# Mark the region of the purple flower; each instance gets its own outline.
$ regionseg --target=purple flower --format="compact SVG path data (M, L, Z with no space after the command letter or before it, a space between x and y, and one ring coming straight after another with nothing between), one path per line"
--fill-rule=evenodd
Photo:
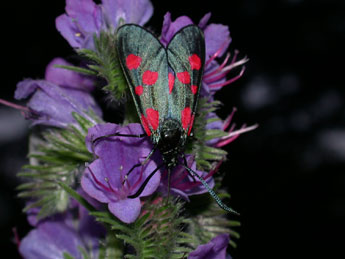
M124 127L115 124L108 123L101 124L89 129L88 135L86 139L86 144L89 150L93 152L98 158L86 168L81 183L83 189L88 195L102 203L107 203L109 211L125 223L133 223L140 214L141 206L140 197L151 195L158 187L160 180L160 173L158 172L152 177L139 197L132 199L127 197L135 194L145 180L157 167L155 159L150 159L145 165L137 167L133 170L125 181L126 175L134 165L144 161L152 149L152 145L148 138L122 137L114 137L102 138L93 144L93 141L102 136L116 133L136 135L144 134L140 124L130 124Z
M54 67L54 65L68 65L70 64L60 58L56 58L50 62L46 70L46 80L37 80L27 79L22 81L17 84L17 88L15 92L15 98L19 100L31 97L27 104L28 110L27 117L32 120L33 125L41 124L51 126L61 127L63 128L72 123L76 123L71 112L75 112L87 118L91 121L94 121L87 113L91 111L101 118L102 113L95 101L88 91L93 87L93 83L89 78L82 76L75 72L64 69Z
M207 25L207 23L210 18L211 14L207 13L200 21L198 25L203 31L205 36L206 56L206 62L218 51L218 56L222 56L225 52L229 45L231 41L230 34L228 27L224 25L218 24L213 24ZM164 45L168 44L176 32L188 25L193 24L193 21L189 17L185 16L178 17L175 21L171 21L171 14L168 12L164 17L161 37L161 41Z
M215 93L223 87L232 83L241 78L246 68L242 65L248 61L246 57L242 59L237 60L238 51L237 50L229 63L230 58L230 54L228 53L225 58L223 62L219 65L215 58L220 57L221 49L215 53L206 61L205 66L202 84L202 88L200 94L202 96L214 95ZM235 68L241 66L241 70L238 75L234 77L227 80L226 75Z
M217 147L219 148L229 144L239 137L241 134L255 129L259 126L256 124L247 127L246 124L242 125L240 129L236 130L235 131L236 124L232 122L233 117L237 109L233 108L232 112L229 114L227 118L223 121L214 113L212 112L207 115L206 119L214 119L212 122L207 124L206 127L207 130L221 130L228 133L226 136L220 138L216 138L208 141L206 143L207 145Z
M229 241L229 235L227 234L221 234L216 237L206 244L202 245L199 245L194 251L189 254L188 259L210 259L208 258L217 259L226 259L227 257L226 251Z
M68 253L75 258L84 258L81 252L81 249L85 250L90 256L90 258L98 258L99 239L104 237L104 230L102 226L95 222L93 217L89 216L85 209L80 207L77 225L72 213L67 213L63 215L57 215L51 218L36 223L36 228L32 230L21 240L19 248L20 254L25 258L49 259L50 258L64 258L63 253Z
M160 40L164 46L167 46L170 41L177 32L184 27L188 25L193 24L193 22L189 17L185 16L178 17L173 23L172 21L170 12L167 12L164 17L162 31Z
M99 32L103 24L102 20L101 7L97 5L91 0L66 0L66 5L65 10L67 14L63 14L56 18L56 28L68 42L72 47L77 48L89 48L93 47L93 34Z
M120 19L122 19L124 23L133 23L143 25L150 19L153 13L153 7L150 1L148 0L103 0L103 9L104 15L111 27L115 28L119 26Z
M233 58L230 61L230 54L227 54L221 65L215 59L224 55L231 41L230 34L228 26L217 24L211 24L207 25L211 15L209 12L200 21L198 25L204 32L206 49L206 57L202 87L200 94L202 96L209 96L213 94L224 86L229 84L235 81L241 77L244 71L244 66L238 75L228 80L226 78L227 74L236 67L241 66L248 60L246 58L236 61L238 53L236 51ZM161 42L166 46L170 41L176 32L182 28L190 24L193 24L192 20L188 17L184 16L178 17L173 23L169 12L164 17L164 19L161 37Z
M179 196L188 201L189 201L189 196L194 195L202 194L207 192L207 190L201 182L197 179L195 179L189 175L186 169L182 166L178 166L172 170L170 178L170 193L174 195ZM212 176L216 171L212 171L208 173L202 171L196 170L196 163L191 155L186 156L188 166L206 181L210 188L214 188L214 181ZM162 178L159 191L167 195L168 191L168 173L166 169L162 174Z
M93 36L98 34L102 31L110 30L111 32L118 26L120 21L127 23L136 23L142 25L146 23L152 15L153 11L153 7L149 0L103 0L101 5L95 4L93 0L66 0L66 13L59 16L56 20L56 28L73 48L82 48L93 49L94 47Z
M55 58L48 64L45 73L45 80L65 88L74 88L83 91L90 92L95 89L95 85L94 81L89 77L75 72L70 70L56 67L56 65L70 66L71 64L61 58Z

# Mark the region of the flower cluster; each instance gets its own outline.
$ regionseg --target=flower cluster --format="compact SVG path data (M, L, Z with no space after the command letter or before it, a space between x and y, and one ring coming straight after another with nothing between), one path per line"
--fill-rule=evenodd
M163 166L162 158L158 150L152 155L153 146L149 137L135 138L146 133L138 122L122 125L104 122L101 109L92 94L98 82L95 77L103 74L92 73L101 70L122 75L115 63L109 68L106 63L99 62L94 53L115 48L101 48L107 44L102 35L116 35L117 28L122 24L133 23L143 26L153 14L153 7L149 0L103 0L98 5L92 0L66 0L66 13L56 18L56 28L74 49L83 53L92 61L91 65L79 69L61 58L56 58L48 64L44 80L27 79L18 83L15 98L19 100L29 98L27 106L20 108L37 132L37 136L32 136L34 144L30 156L30 163L20 175L27 177L29 182L20 186L20 196L30 198L25 210L34 229L20 241L19 250L24 258L103 258L108 252L119 258L126 254L136 254L139 259L158 251L164 259L175 253L190 258L228 258L227 249L230 240L229 233L236 233L228 228L228 220L221 211L208 196L200 195L208 191L199 179L194 179L182 164L169 171ZM231 41L229 29L225 25L209 23L211 16L208 12L197 24L205 34L206 58L200 93L200 100L194 127L195 137L191 139L185 154L186 163L211 189L218 185L213 177L227 153L220 149L237 138L240 134L255 128L243 126L237 130L232 122L235 108L223 122L215 113L218 103L214 97L215 93L242 76L247 58L237 60L237 51L232 58L227 50ZM178 30L194 22L188 17L182 16L173 21L169 12L164 17L162 29L159 39L165 47ZM193 212L185 215L178 209L191 200L191 196L205 201L206 206L190 208ZM200 235L206 228L201 221L206 218L216 231ZM227 78L229 72L238 67L240 71L234 78ZM144 189L135 198L131 197L144 185ZM195 215L190 217L191 226L187 224L186 215ZM125 122L130 120L127 112Z

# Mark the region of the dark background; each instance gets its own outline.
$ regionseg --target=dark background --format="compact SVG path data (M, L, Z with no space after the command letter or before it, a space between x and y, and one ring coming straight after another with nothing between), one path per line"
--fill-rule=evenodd
M234 106L238 108L235 118L237 125L258 123L260 127L255 131L242 136L228 147L229 159L222 169L226 174L225 184L232 195L231 206L241 213L242 226L238 229L241 234L237 249L232 249L231 254L236 258L345 258L345 124L344 85L345 7L345 1L319 0L289 0L175 1L164 1L154 0L155 12L149 24L159 32L165 11L171 11L173 19L181 15L188 15L197 23L205 13L212 11L211 22L229 25L233 41L229 50L239 49L241 56L247 55L250 59L244 76L237 82L224 88L217 97L223 101L224 107L219 113L224 119ZM12 101L16 83L24 78L43 78L46 64L56 56L67 57L73 55L72 49L55 29L55 18L64 12L64 0L56 1L8 1L2 4L2 60L0 98ZM11 258L17 258L16 248L12 240L12 227L16 227L21 238L29 231L25 216L21 211L24 205L23 201L17 198L15 189L18 183L15 174L26 161L28 125L17 111L0 106L0 243Z

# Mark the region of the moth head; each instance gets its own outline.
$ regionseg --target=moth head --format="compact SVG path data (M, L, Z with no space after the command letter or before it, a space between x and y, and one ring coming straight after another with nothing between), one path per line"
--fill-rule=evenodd
M185 139L185 135L180 123L177 121L173 119L167 119L165 120L164 120L159 130L160 134L158 146L159 150L164 154L165 153L177 152L181 150L176 150L184 147Z

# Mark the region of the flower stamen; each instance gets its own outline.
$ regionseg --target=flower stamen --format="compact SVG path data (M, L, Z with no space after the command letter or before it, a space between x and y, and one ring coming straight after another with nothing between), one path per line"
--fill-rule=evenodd
M235 76L235 77L228 80L222 83L219 83L208 86L211 88L216 88L223 87L236 81L240 78L241 78L245 70L245 66L243 66L239 74L240 75Z
M225 41L219 49L206 61L205 66L206 67L216 58L220 56L220 54L227 45L228 47L228 43L229 44L231 40L226 40L228 41Z
M89 172L90 172L92 177L95 182L95 183L108 192L112 192L116 194L114 195L119 195L118 191L114 190L111 186L109 182L109 179L107 178L105 178L106 183L107 181L108 187L98 180L94 174L90 167L88 167Z
M20 111L24 117L28 117L27 116L31 111L28 107L19 105L2 99L0 99L0 103L6 106L16 109Z
M258 124L254 124L254 125L248 127L244 124L239 130L233 131L233 127L229 130L229 134L227 136L220 138L219 142L214 146L217 147L222 147L230 143L239 137L239 135L244 133L247 132L251 131L257 128L258 126Z

